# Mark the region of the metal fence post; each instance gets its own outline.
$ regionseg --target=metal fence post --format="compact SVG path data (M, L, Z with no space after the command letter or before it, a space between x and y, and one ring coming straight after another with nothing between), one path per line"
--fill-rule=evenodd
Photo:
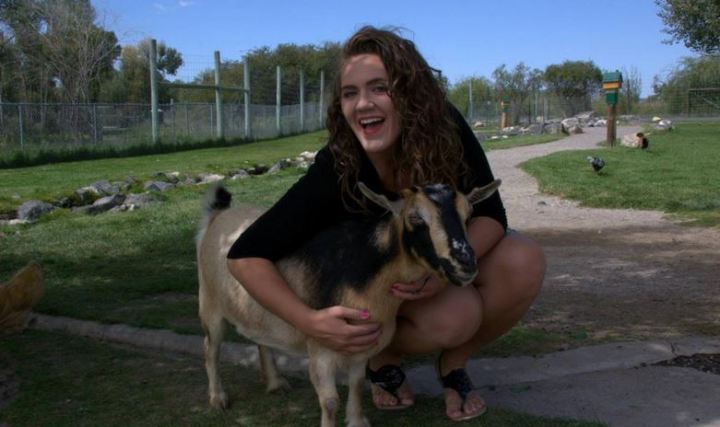
M281 129L281 67L279 64L276 68L276 130L278 136L282 134Z
M305 108L304 101L304 71L300 69L300 95L299 93L300 101L300 129L301 133L305 129L304 124L304 106Z
M319 127L323 128L323 120L324 100L324 88L325 84L324 81L325 77L324 74L324 70L320 70L320 87L319 110Z
M215 83L216 87L215 92L216 101L217 119L217 138L220 139L224 138L224 116L223 111L222 96L220 87L221 83L220 74L220 68L221 64L219 51L214 51L215 69Z
M157 66L156 62L157 56L157 44L155 39L152 39L150 47L150 73L151 95L151 118L152 140L153 144L159 142L159 128L158 93L157 70Z
M244 104L245 112L244 110L245 122L245 138L249 139L252 133L252 129L250 123L250 80L248 59L246 55L243 65L244 89Z
M21 149L24 153L24 142L23 121L23 113L22 104L18 104L17 108L18 112L19 124L19 132Z
M211 104L209 104L209 114L210 124L209 128L210 132L210 137L212 140L213 136L213 105Z
M469 86L468 105L468 120L472 121L474 119L473 102L473 95L472 78L470 78L468 82Z
M93 125L93 140L94 144L98 144L98 128L97 111L96 104L92 104Z

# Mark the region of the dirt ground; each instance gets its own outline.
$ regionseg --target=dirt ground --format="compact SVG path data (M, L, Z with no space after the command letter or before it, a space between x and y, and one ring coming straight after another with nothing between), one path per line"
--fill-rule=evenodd
M553 143L489 152L488 157L496 177L504 179L501 190L511 226L536 239L545 250L548 264L546 279L540 295L524 321L528 327L539 327L552 333L588 336L579 346L610 339L629 340L659 339L693 335L720 336L720 230L686 226L667 218L662 212L615 209L594 209L582 207L575 202L540 193L533 178L519 169L518 165L528 159L567 149L593 149L604 136L605 128L586 128L584 134L572 136ZM638 127L619 128L618 135L638 132Z

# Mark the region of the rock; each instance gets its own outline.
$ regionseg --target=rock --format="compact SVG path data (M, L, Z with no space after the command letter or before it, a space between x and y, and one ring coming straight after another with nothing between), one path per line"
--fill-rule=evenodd
M87 186L75 190L75 191L72 197L74 201L72 206L79 206L91 204L96 200L101 197L99 190L93 186Z
M568 128L567 131L570 135L579 134L585 133L580 125L575 125Z
M543 127L543 133L548 134L558 134L562 133L563 129L562 124L558 122L548 122L550 123L546 123Z
M571 127L580 125L580 121L577 118L573 117L571 118L567 118L562 120L561 123L562 127L562 131L566 133L570 133L569 130Z
M671 120L667 119L663 119L659 121L654 125L654 126L656 130L671 130L673 129L673 125Z
M521 133L521 129L523 129L519 126L512 126L504 128L499 132L503 135L512 136L518 135Z
M108 180L101 180L89 185L96 189L98 194L104 196L112 195L116 194L120 192L120 187L116 185L111 184Z
M289 159L281 159L281 160L275 163L268 171L268 173L273 174L278 172L283 169L285 169L291 166L292 166L292 161Z
M244 170L241 170L231 176L230 180L235 180L246 179L250 177L250 174Z
M656 123L662 120L663 119L657 116L653 116L651 120L654 123Z
M159 191L163 192L173 188L175 187L175 185L167 182L159 181L149 181L145 183L144 188L145 190L154 191Z
M579 123L581 126L588 123L588 122L593 121L596 115L594 111L587 111L589 112L584 112L576 114L574 117L578 119Z
M156 180L161 181L168 182L173 184L177 184L180 180L180 172L176 171L171 172L156 172L153 176Z
M249 174L254 175L260 175L265 173L268 171L268 167L265 165L260 164L255 166L254 167L247 170Z
M55 206L45 202L37 200L32 200L24 203L18 208L17 213L17 219L22 220L31 221L35 221L42 215L55 209Z
M634 134L629 134L623 135L620 141L621 145L631 148L637 148L641 146L641 140L637 135L637 134L632 133Z
M486 126L484 121L475 121L473 124L473 128L484 128Z
M90 206L85 209L84 208L84 212L90 214L98 214L109 210L122 204L126 198L126 196L120 194L116 194L111 196L107 196L97 200Z
M535 123L531 124L527 127L523 129L523 133L533 135L540 135L543 133L544 125L543 123Z
M199 180L197 183L199 185L208 184L221 181L225 179L224 175L208 173L208 174L203 173L198 176Z
M607 120L605 119L599 119L594 122L595 127L603 127L607 126Z
M314 152L306 151L299 154L301 155L298 155L306 160L314 161L317 152Z
M129 210L146 207L158 201L157 197L150 193L134 193L128 195L125 199L120 207Z

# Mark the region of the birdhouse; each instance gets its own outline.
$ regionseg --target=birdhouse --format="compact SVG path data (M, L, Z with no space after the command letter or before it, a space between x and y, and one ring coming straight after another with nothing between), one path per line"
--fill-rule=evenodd
M603 79L602 84L605 91L606 99L606 103L609 105L613 105L617 104L618 100L618 94L619 90L622 86L622 73L616 70L615 72L608 72L603 74Z

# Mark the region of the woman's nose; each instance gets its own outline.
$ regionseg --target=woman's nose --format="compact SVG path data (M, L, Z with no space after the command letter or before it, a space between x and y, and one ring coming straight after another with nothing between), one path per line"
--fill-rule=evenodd
M369 94L365 92L361 92L359 95L357 106L358 109L369 109L373 107L374 105L372 101L369 96Z

